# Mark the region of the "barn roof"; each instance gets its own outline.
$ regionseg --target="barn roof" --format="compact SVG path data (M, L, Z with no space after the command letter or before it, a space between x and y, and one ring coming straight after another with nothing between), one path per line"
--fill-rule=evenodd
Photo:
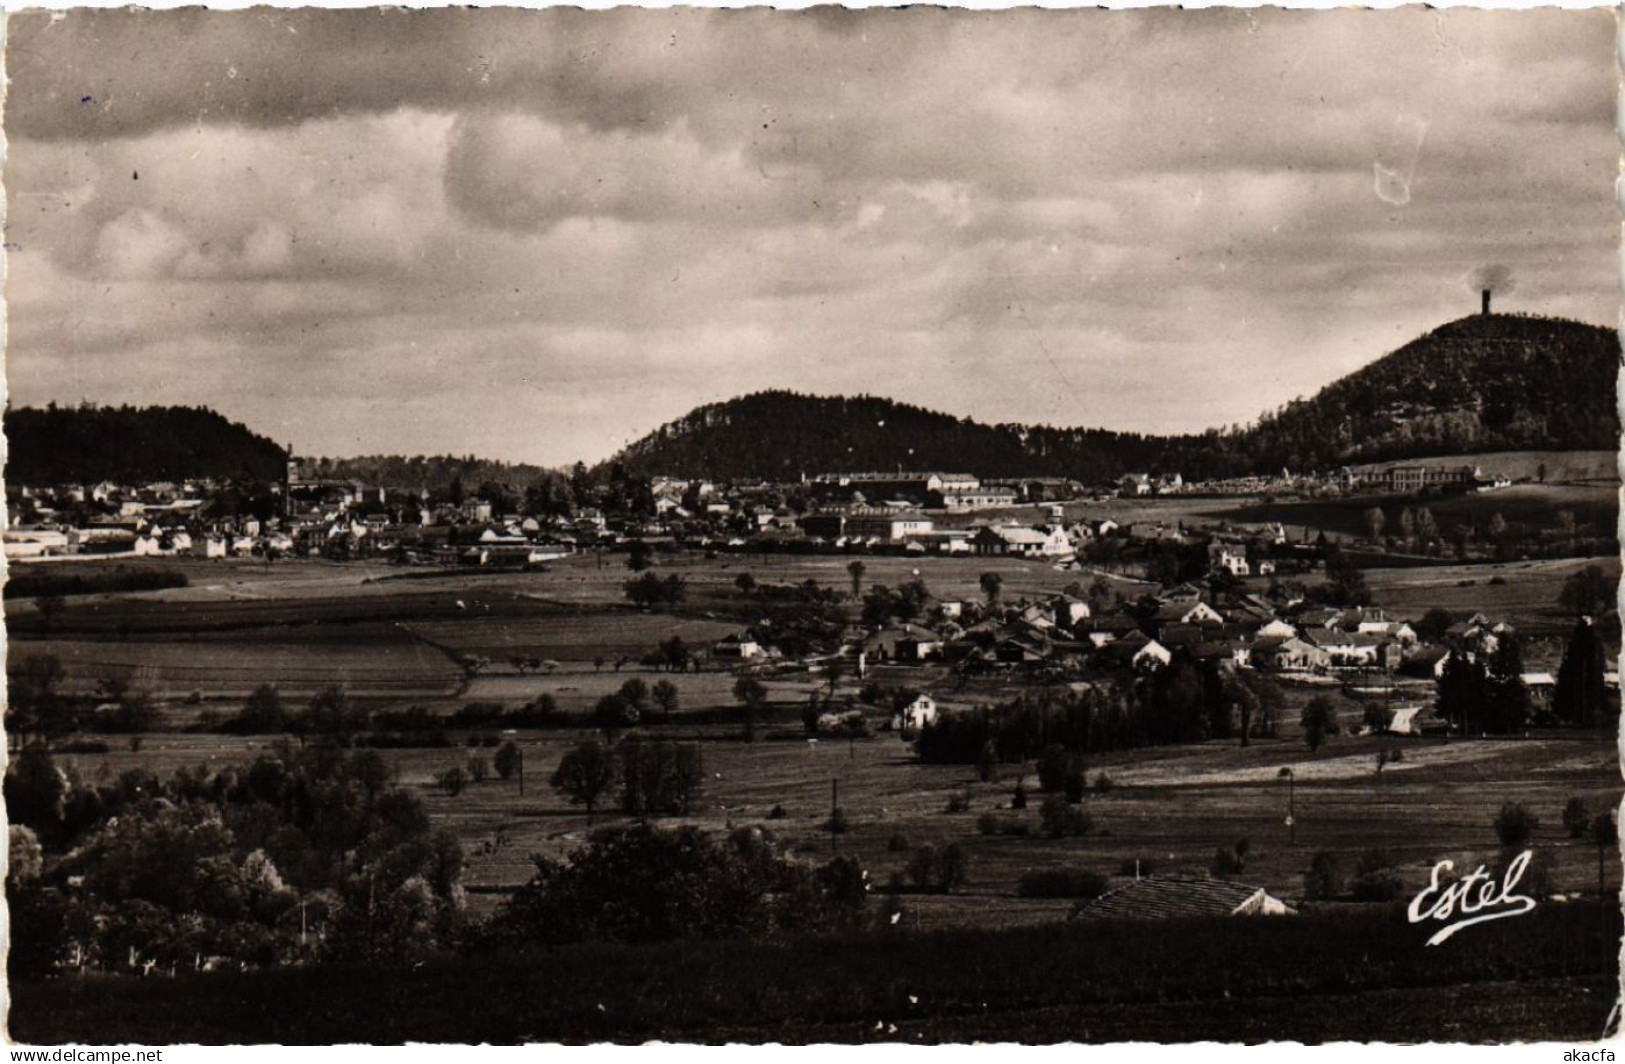
M1262 888L1235 883L1220 879L1166 878L1151 877L1142 879L1107 893L1078 911L1077 918L1131 920L1184 918L1234 915L1257 907L1257 903L1268 896Z

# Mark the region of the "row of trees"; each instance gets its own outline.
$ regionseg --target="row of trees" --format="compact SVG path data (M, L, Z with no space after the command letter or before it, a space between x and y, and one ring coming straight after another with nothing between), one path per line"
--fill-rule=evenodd
M619 790L620 809L627 814L637 816L666 814L687 815L702 792L706 778L702 750L697 744L660 740L630 739L614 745L593 740L579 744L565 753L550 781L554 789L573 804L585 807L590 818L608 796Z
M922 728L916 738L917 755L927 763L975 764L990 749L1000 762L1022 762L1053 746L1078 755L1141 747L1273 734L1283 700L1279 689L1265 677L1225 677L1215 668L1178 663L1134 680L1100 680L1083 691L1047 690L995 706L942 715Z

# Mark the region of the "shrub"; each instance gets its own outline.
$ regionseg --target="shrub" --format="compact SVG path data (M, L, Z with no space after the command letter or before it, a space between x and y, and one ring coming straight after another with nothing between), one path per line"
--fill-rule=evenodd
M1012 795L1011 808L1017 810L1024 810L1027 806L1027 793L1023 783L1019 781Z
M1053 898L1092 899L1102 896L1110 887L1109 877L1097 872L1081 869L1046 869L1032 871L1021 875L1017 892L1021 897L1034 898Z
M522 763L522 755L518 747L510 741L502 744L493 757L493 766L499 777L505 781L511 779L519 769Z
M997 750L994 743L990 739L983 747L978 757L977 764L978 778L983 782L993 782L997 780L999 775Z
M1044 800L1040 810L1040 823L1043 831L1050 838L1073 837L1087 835L1092 825L1092 820L1087 810L1072 804L1060 796L1054 795Z
M950 793L945 811L950 814L962 813L968 811L970 804L969 794L962 790Z
M1213 875L1220 876L1239 874L1245 869L1246 859L1251 844L1247 838L1239 839L1234 846L1217 850L1210 868Z
M1361 854L1357 864L1357 874L1348 886L1353 900L1365 902L1390 902L1399 898L1404 888L1392 870L1394 858L1383 850L1367 850Z
M1507 803L1502 806L1494 822L1495 831L1502 846L1508 849L1522 849L1526 846L1539 824L1538 818L1519 803Z
M1096 776L1094 788L1097 794L1103 795L1109 793L1115 786L1114 782L1106 772L1102 771Z
M888 838L887 845L887 849L891 852L903 852L907 851L912 847L906 836L899 832L895 832Z
M833 834L845 834L849 829L849 824L844 809L838 807L833 810L831 816L823 823L823 829Z
M1030 833L1030 826L1022 819L1010 817L1003 817L991 812L981 814L976 821L979 834L986 836L1027 837Z
M451 796L457 796L462 792L467 782L467 778L462 767L454 766L440 773L435 780L437 786L447 794Z
M52 749L52 753L67 754L104 754L110 751L109 745L105 742L97 740L74 739L56 745Z
M940 848L929 844L918 849L909 863L907 871L908 877L919 890L935 893L950 893L965 880L966 860L962 850L956 843Z
M766 819L773 820L781 820L786 819L788 815L782 804L776 804L768 812Z
M1324 900L1336 897L1342 892L1343 887L1340 869L1335 855L1325 851L1319 851L1313 856L1309 872L1305 872L1304 885L1305 898L1309 900Z

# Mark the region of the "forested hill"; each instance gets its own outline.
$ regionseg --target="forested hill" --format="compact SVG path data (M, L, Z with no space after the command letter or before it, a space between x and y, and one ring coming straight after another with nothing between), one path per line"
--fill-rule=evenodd
M990 477L1028 475L1068 476L1088 482L1112 480L1125 471L1180 472L1188 479L1256 472L1327 469L1348 463L1514 449L1608 449L1617 446L1619 430L1614 395L1621 348L1613 330L1563 320L1507 315L1479 315L1448 323L1327 387L1310 399L1293 402L1238 432L1211 431L1197 436L1160 437L1093 429L983 424L880 398L815 397L775 390L699 408L631 445L615 458L634 473L781 478L839 470L945 469Z
M280 446L207 408L171 407L58 407L53 404L44 408L8 408L3 426L10 448L4 477L10 484L41 485L111 481L134 484L202 477L280 480L285 470L286 454Z
M563 479L563 474L539 466L507 463L468 456L416 456L375 455L349 458L305 460L302 464L304 475L318 478L353 481L362 484L420 491L441 492L454 482L459 482L471 493L481 484L492 483L522 487L546 478Z
M1613 449L1619 445L1616 380L1620 364L1619 336L1614 330L1565 320L1509 315L1475 315L1446 324L1322 390L1313 399L1288 405L1241 434L1239 454L1258 468L1314 468L1349 462L1501 450Z
M1115 478L1127 467L1154 465L1170 442L1164 439L1099 430L984 424L877 397L821 397L771 390L700 408L631 445L616 458L633 474L672 473L724 479L743 478L795 479L801 475L846 470L944 469L987 477L1050 474L1095 480Z

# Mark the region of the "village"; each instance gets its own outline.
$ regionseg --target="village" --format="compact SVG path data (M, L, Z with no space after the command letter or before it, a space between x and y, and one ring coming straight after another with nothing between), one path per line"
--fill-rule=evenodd
M375 486L315 475L299 459L290 459L283 481L257 486L257 497L243 499L236 485L205 478L142 484L8 485L5 556L15 562L86 556L238 558L322 557L337 561L365 557L438 565L535 565L583 550L623 549L631 539L711 550L878 551L982 556L1004 554L1069 560L1105 537L1186 539L1160 522L1137 529L1109 518L1077 517L1078 504L1112 499L1250 497L1286 492L1308 498L1358 494L1411 496L1429 492L1489 491L1513 482L1473 467L1404 465L1319 476L1259 477L1187 484L1179 474L1125 474L1117 484L1090 487L1061 477L984 481L974 475L931 472L825 474L790 483L717 483L663 476L648 479L645 512L587 504L523 513L520 496L502 485L483 493ZM1214 561L1240 576L1242 561L1268 576L1278 563L1255 550L1249 561L1235 550ZM1277 523L1274 542L1285 543Z

